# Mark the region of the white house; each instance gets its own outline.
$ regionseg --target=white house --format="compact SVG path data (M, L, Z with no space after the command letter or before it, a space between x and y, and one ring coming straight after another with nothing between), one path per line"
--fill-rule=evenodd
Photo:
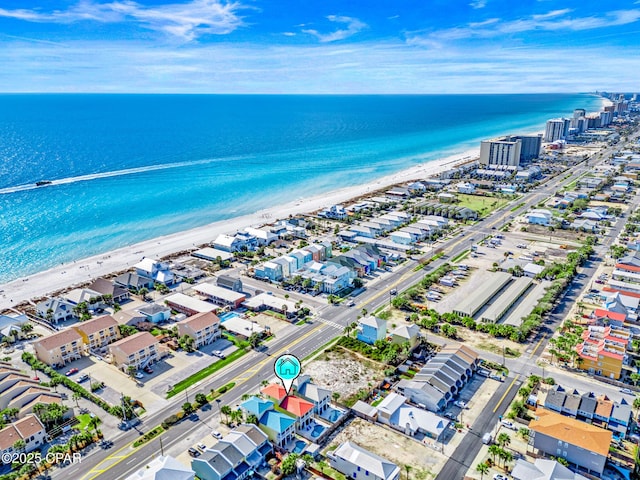
M340 445L333 451L328 452L327 455L331 467L340 472L350 479L383 480L398 480L400 477L400 468L395 464L377 455L372 453L352 442L346 441Z
M155 282L167 285L175 283L174 273L170 269L168 263L157 261L146 257L134 266L137 275L151 279Z

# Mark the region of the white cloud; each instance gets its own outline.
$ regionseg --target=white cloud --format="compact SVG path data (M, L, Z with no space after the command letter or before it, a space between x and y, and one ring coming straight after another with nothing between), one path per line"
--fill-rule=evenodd
M145 6L130 0L117 0L110 3L97 3L91 0L83 0L65 10L54 10L46 13L40 9L15 9L11 10L0 8L0 17L4 17L39 23L58 23L65 24L86 21L93 21L105 23L134 22L145 28L158 31L189 41L206 34L228 34L244 24L238 12L245 7L236 2L227 3L220 0L195 0L182 4L177 3L154 6Z
M296 33L294 32L284 32L282 33L284 36L291 37L296 36Z
M345 39L354 35L367 28L366 24L357 19L352 17L334 15L330 15L326 18L332 22L345 24L348 26L344 29L339 29L333 32L324 34L314 29L309 29L301 30L305 33L313 35L322 43L327 43Z
M569 9L558 9L560 10L555 10L547 12L548 13L542 14L532 15L531 19L537 20L541 20L561 16L571 12L573 10Z
M634 48L590 48L582 46L547 49L526 47L516 48L467 46L459 49L448 47L444 50L429 50L395 42L365 42L347 46L328 43L316 45L280 45L215 43L209 44L160 45L138 41L118 42L68 42L63 46L16 40L1 43L0 62L3 68L0 78L0 91L83 92L294 93L459 93L562 92L591 91L598 87L630 92L637 87L635 74L637 59Z
M485 7L487 3L487 1L485 0L473 0L469 5L474 9L481 9Z
M601 16L595 16L571 18L566 15L572 11L569 9L562 9L509 21L498 21L491 19L485 22L468 23L462 26L433 31L425 35L410 35L407 41L412 44L419 44L427 41L434 42L472 38L489 38L507 34L512 34L533 31L578 31L617 26L633 23L640 20L640 9L610 11ZM490 28L482 28L490 25Z

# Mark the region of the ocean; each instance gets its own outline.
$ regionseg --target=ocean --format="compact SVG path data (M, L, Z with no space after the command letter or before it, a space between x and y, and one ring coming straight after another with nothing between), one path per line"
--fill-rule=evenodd
M258 211L278 204L356 184L361 184L408 167L478 147L481 139L505 133L524 133L543 130L546 119L570 115L575 107L597 112L601 104L600 98L584 94L483 95L307 95L164 95L0 94L0 284L64 263L155 237ZM52 185L36 187L34 182L53 181Z

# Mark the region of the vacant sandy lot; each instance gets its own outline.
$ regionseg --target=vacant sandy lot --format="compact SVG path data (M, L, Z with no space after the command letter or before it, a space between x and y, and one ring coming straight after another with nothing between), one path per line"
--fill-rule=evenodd
M375 362L365 359L361 359L352 353L339 347L334 347L334 349L321 354L314 360L305 366L305 373L310 375L316 384L329 388L334 392L340 393L340 400L343 401L348 397L355 394L361 389L369 390L384 378L384 366Z
M344 441L352 441L364 448L395 463L404 471L404 465L412 466L411 478L417 480L425 480L435 478L435 474L442 466L446 459L442 454L416 441L384 427L369 423L362 419L356 418L341 432L335 437L326 450L334 449Z

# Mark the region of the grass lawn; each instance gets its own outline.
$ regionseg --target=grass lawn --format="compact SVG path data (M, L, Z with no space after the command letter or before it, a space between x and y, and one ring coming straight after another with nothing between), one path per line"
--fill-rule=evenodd
M232 353L224 359L218 361L201 370L179 382L167 393L167 398L170 398L183 391L187 388L201 380L209 376L233 362L247 353L247 350L239 349Z
M85 414L81 414L76 416L80 423L75 426L78 430L84 431L88 425L88 424L91 418L89 413Z
M457 194L458 201L455 205L469 208L478 212L481 217L485 217L493 211L502 207L510 202L510 199L464 194Z

